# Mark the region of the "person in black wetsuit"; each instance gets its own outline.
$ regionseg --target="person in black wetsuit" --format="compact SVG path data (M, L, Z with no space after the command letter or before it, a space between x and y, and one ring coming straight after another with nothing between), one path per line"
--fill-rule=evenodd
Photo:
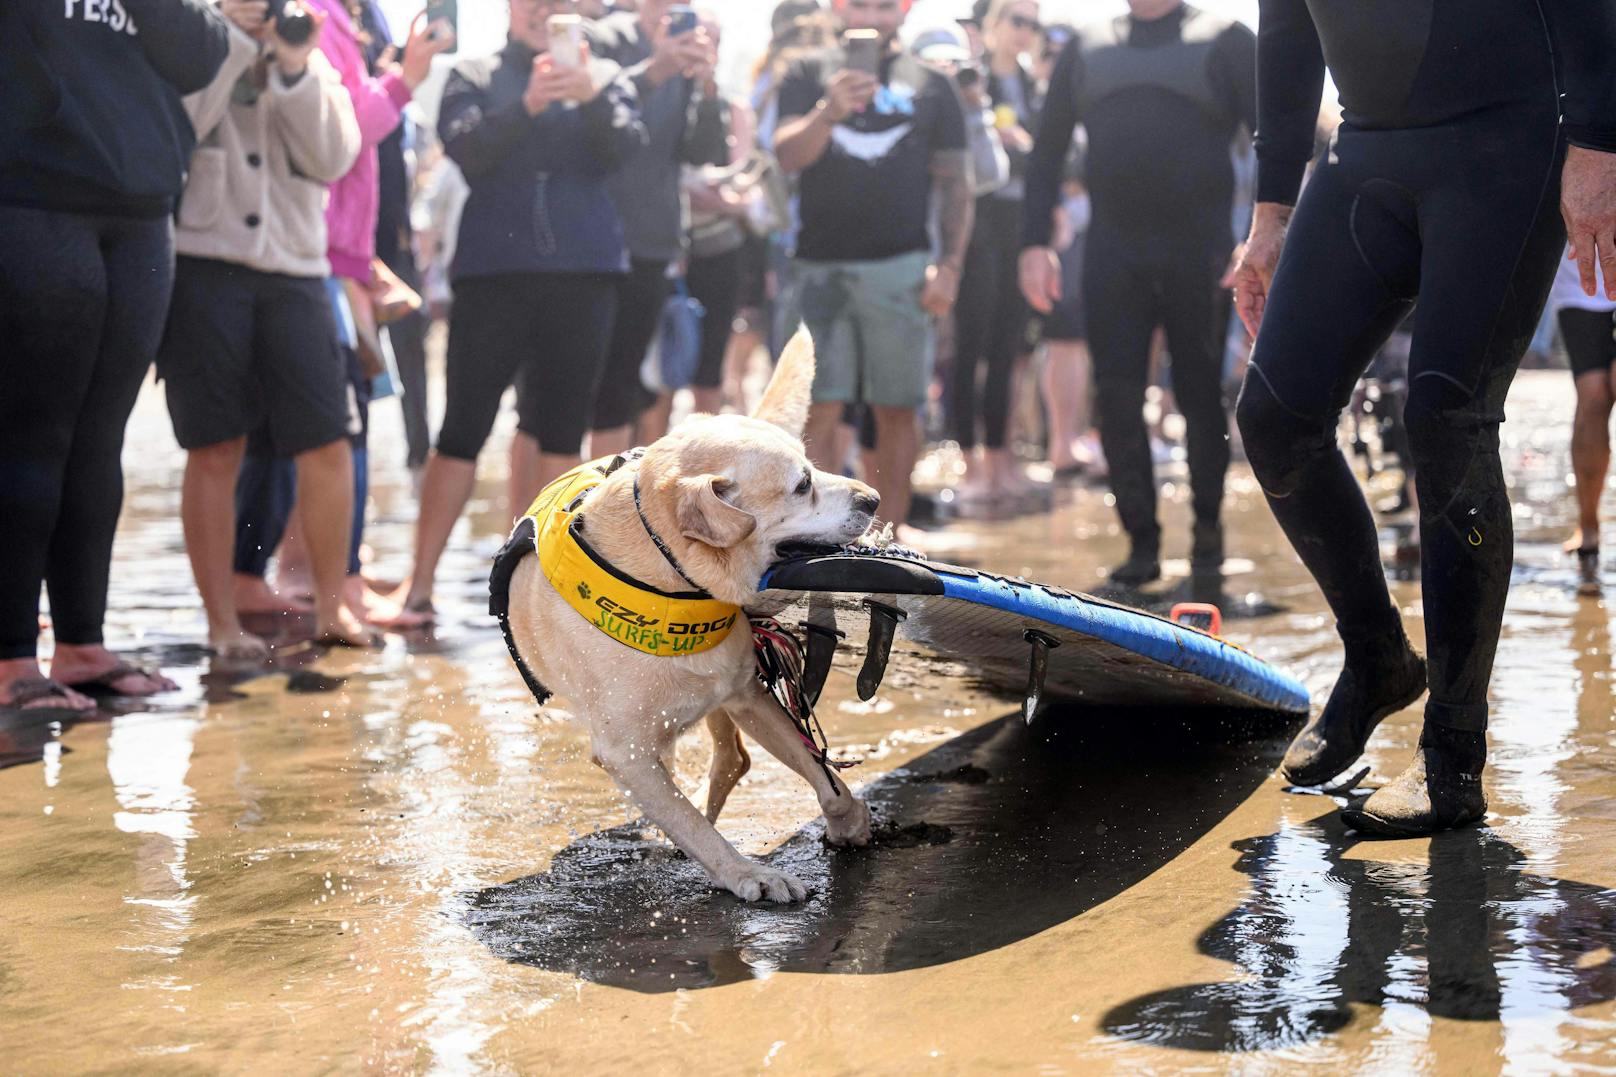
M1511 511L1500 466L1498 428L1508 387L1543 306L1565 235L1560 203L1590 290L1596 250L1609 274L1616 262L1616 6L1604 0L1262 0L1259 39L1258 201L1251 235L1233 275L1239 312L1257 341L1237 413L1248 457L1284 530L1329 600L1345 645L1345 668L1322 712L1293 742L1282 769L1297 784L1325 783L1355 761L1377 722L1430 690L1419 751L1411 767L1347 815L1350 825L1369 833L1414 834L1468 824L1484 816L1486 697L1512 565ZM1337 417L1368 360L1416 301L1406 417L1421 509L1422 576L1429 670L1410 645L1385 585L1371 513L1335 441ZM1340 91L1344 120L1298 203L1327 61Z
M1142 414L1152 336L1158 324L1166 329L1176 399L1186 421L1195 528L1192 561L1196 574L1220 592L1223 551L1220 510L1229 455L1228 422L1220 387L1228 300L1219 283L1235 244L1230 221L1235 178L1229 148L1241 124L1255 128L1255 41L1250 29L1175 0L1130 0L1130 14L1081 29L1055 66L1027 172L1021 271L1022 290L1032 307L1046 315L1060 297L1060 266L1049 240L1074 125L1084 124L1088 140L1086 164L1092 211L1082 279L1102 439L1119 518L1131 541L1131 556L1110 575L1115 583L1133 587L1160 577L1160 529L1149 440Z

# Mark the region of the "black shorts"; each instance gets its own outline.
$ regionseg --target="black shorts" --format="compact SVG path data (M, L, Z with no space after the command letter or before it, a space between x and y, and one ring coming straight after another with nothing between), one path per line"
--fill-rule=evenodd
M589 422L591 403L600 384L616 303L618 277L609 274L521 273L464 279L456 282L447 349L445 414L435 447L441 455L467 461L475 460L493 427L505 389L518 382L519 429L537 439L543 453L577 455Z
M1595 371L1607 372L1616 361L1616 312L1590 310L1565 306L1558 311L1558 323L1562 341L1566 350L1574 378Z
M216 260L181 257L176 261L175 284L165 334L157 356L157 371L166 384L167 403L177 441L188 451L244 437L264 423L274 454L288 457L329 444L348 435L348 389L343 355L323 280L267 273Z
M1062 281L1062 297L1053 310L1043 321L1041 339L1057 341L1081 341L1087 338L1086 316L1082 299L1083 285L1084 235L1079 233L1068 248L1060 253Z
M594 403L592 430L608 430L634 423L653 397L642 385L639 371L660 321L665 303L671 291L666 262L633 258L629 275L618 279L616 314L606 361L606 371Z

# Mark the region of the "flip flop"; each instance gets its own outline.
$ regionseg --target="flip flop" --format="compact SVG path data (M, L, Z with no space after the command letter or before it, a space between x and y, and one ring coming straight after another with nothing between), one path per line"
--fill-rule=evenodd
M133 698L145 698L171 689L160 689L156 692L130 696L117 690L115 686L116 682L130 676L139 676L155 682L163 679L159 672L120 661L117 665L99 674L83 680L62 682L69 688L93 697L107 696Z
M66 711L78 714L93 713L93 709L85 710L63 704L59 706L29 706L45 699L58 698L65 701L70 690L69 686L50 678L25 678L12 682L10 703L0 704L0 710L21 712L38 711Z

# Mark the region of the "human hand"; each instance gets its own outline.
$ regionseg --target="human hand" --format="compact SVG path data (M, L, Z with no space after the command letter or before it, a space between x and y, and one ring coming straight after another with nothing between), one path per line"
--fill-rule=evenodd
M1008 126L997 128L1001 143L1007 151L1019 153L1030 153L1034 144L1033 136L1023 127L1019 124L1013 124Z
M650 60L647 73L653 83L658 85L680 74L695 78L705 69L710 70L717 62L711 39L703 27L672 36L668 33L670 19L665 16L654 35Z
M1267 297L1283 246L1293 207L1279 203L1265 202L1256 204L1250 233L1247 240L1234 251L1229 268L1220 283L1223 288L1233 288L1237 312L1250 337L1256 338L1263 318Z
M579 42L576 64L558 64L550 54L542 55L534 60L528 86L523 97L524 106L530 115L538 115L556 101L571 101L581 104L593 100L603 87L597 85L589 69L591 55L587 42Z
M453 30L444 19L428 24L423 10L412 21L409 35L405 45L399 70L400 79L413 91L417 89L430 73L432 58L454 47L455 37Z
M1058 255L1054 249L1048 246L1037 246L1024 249L1019 258L1018 275L1021 292L1028 303L1037 313L1050 314L1062 297L1061 269Z
M833 123L840 122L854 113L863 111L872 100L879 86L878 78L868 73L851 69L843 69L831 77L821 102L826 116Z
M257 38L265 26L267 15L267 0L221 0L220 13L229 21L248 34Z
M938 263L928 266L920 298L920 305L927 313L937 317L945 316L951 311L956 301L959 287L959 271L950 265Z
M1595 296L1597 291L1596 260L1603 272L1607 299L1616 300L1616 154L1572 146L1568 148L1562 175L1561 209L1570 243L1568 260L1577 261L1584 294Z
M296 45L290 44L280 37L278 22L267 23L267 41L272 45L276 67L284 79L291 80L299 78L306 72L310 55L318 49L327 16L323 11L311 6L305 6L304 10L313 22L313 29L306 40Z

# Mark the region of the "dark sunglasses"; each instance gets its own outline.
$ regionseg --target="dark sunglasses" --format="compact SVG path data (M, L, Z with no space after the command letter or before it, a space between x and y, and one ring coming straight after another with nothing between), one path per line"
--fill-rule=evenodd
M1038 19L1016 14L1009 14L1004 17L1004 21L1017 30L1036 32L1041 29L1041 24Z

